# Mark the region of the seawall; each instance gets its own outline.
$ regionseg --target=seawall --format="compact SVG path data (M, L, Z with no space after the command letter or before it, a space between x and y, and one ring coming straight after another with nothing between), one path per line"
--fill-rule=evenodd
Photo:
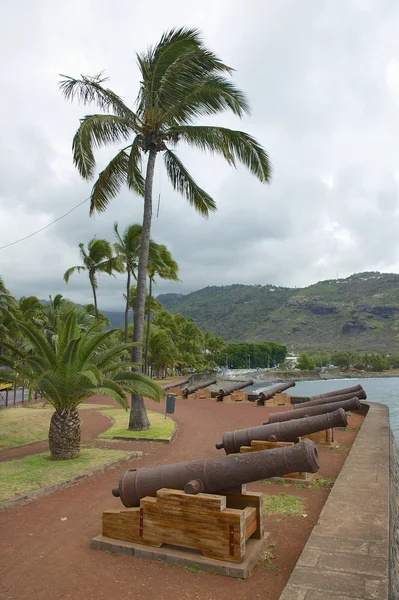
M281 596L282 600L399 600L399 451L389 426L389 409L386 405L368 402L369 410L349 455L338 477L316 524Z

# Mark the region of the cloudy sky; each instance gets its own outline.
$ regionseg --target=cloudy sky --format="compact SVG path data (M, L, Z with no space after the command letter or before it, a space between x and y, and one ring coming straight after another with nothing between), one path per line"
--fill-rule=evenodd
M89 196L91 184L81 180L72 163L71 142L81 117L97 110L67 102L58 90L59 73L76 76L104 71L110 76L110 86L133 106L139 81L135 53L156 42L167 28L184 25L201 28L208 46L236 70L235 81L249 96L253 114L241 121L227 114L218 116L219 125L242 129L256 136L270 155L274 167L272 184L263 186L242 168L233 170L222 161L182 147L179 152L196 179L217 201L218 212L205 220L171 189L160 161L156 168L154 192L155 205L160 195L160 213L153 223L152 237L156 242L166 244L179 264L181 283L158 283L156 291L185 293L210 285L226 285L235 283L301 286L366 270L399 272L399 35L399 3L395 0L202 0L194 4L186 0L141 2L137 0L34 0L0 3L2 93L0 97L0 247L42 228ZM121 228L141 220L143 201L125 189L104 214L89 218L87 203L38 235L0 251L0 274L15 296L35 294L43 299L60 292L79 302L91 302L89 283L84 273L74 276L67 287L62 278L66 268L79 263L78 244L96 236L112 239L112 225L117 220ZM124 279L103 276L99 280L100 307L121 310ZM100 171L112 153L105 151L97 156Z

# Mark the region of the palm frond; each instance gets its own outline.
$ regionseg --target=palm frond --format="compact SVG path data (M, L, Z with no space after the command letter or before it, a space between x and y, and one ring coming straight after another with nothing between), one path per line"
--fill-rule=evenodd
M68 283L71 275L76 271L79 273L80 271L88 269L85 266L81 265L78 266L75 266L70 268L65 272L63 277L66 283Z
M176 124L192 122L197 117L210 115L227 110L231 110L237 116L242 117L245 113L250 114L250 110L248 101L244 93L225 78L219 75L211 74L205 76L200 82L194 80L192 86L187 86L181 96L179 101L175 101L173 105L168 109L168 113L166 119L169 123L175 122Z
M113 115L106 115L96 114L84 117L74 137L72 146L73 152L73 160L81 176L86 179L92 179L95 167L95 161L93 149L98 149L108 144L116 143L128 139L132 136L133 132L130 122L126 118Z
M102 212L106 210L110 201L117 196L122 186L127 180L127 176L129 161L129 157L125 150L121 150L109 163L105 169L99 174L98 178L93 187L90 198L90 212L91 216L95 212Z
M59 87L66 98L71 101L76 100L84 104L95 103L104 111L112 109L116 115L126 118L134 122L136 119L134 112L127 107L121 98L110 89L102 86L109 80L100 73L94 76L87 76L81 75L81 79L77 79L66 75L59 75L63 78L59 83Z
M134 190L139 195L143 197L145 189L145 181L142 175L141 171L142 155L141 136L136 136L136 137L130 149L127 171L127 181L129 188Z
M260 181L265 183L270 181L272 167L268 155L256 139L244 132L231 130L226 128L207 126L192 126L189 125L172 128L171 132L190 145L197 147L203 150L221 154L232 166L236 166L236 162L238 161L245 165Z
M195 209L201 214L206 217L208 217L210 211L216 211L216 205L213 199L203 190L199 187L181 162L173 152L168 150L163 154L168 175L175 190L182 194Z

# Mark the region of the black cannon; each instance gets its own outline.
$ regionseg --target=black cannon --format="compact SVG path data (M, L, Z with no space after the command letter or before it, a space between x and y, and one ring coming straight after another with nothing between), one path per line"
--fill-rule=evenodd
M292 419L300 419L308 416L312 416L334 412L340 408L346 411L357 411L361 410L361 404L358 398L356 397L349 400L338 402L331 402L327 404L318 405L301 408L294 410L280 412L269 415L269 420L264 424L288 421Z
M219 389L216 397L221 400L226 396L227 396L233 392L250 386L254 383L252 379L250 379L243 381L229 382Z
M185 397L197 391L198 390L205 388L216 383L218 379L214 378L210 378L210 379L205 381L199 382L191 387L187 387L182 390L182 395Z
M283 392L288 389L295 386L295 381L291 381L277 386L275 386L267 390L263 391L259 393L259 399L263 402L272 398L275 394Z
M365 394L363 387L361 385L357 385L352 387L336 390L322 394L314 395L310 397L295 397L291 400L293 404L299 404L310 401L327 398L351 394L347 397L357 397L363 399L362 394Z
M224 433L221 442L216 443L216 448L220 449L224 448L226 454L231 454L239 451L242 446L250 446L252 440L295 442L299 437L320 431L335 427L342 427L347 426L348 421L344 410L341 408L333 412L325 414L302 418L280 423L278 422L260 426Z
M117 487L113 488L112 495L120 498L125 507L134 507L140 505L140 499L149 496L155 496L158 489L165 488L183 490L187 493L193 494L201 492L210 493L225 493L243 484L250 482L294 472L318 472L319 466L317 448L312 441L306 439L291 447L219 457L215 457L154 467L126 471L122 476Z
M362 400L367 398L366 392L362 389L355 394L350 392L346 394L317 399L313 399L306 402L294 405L294 410L296 410L311 406L315 406L327 404L332 403L338 403L344 401L349 400L355 397Z

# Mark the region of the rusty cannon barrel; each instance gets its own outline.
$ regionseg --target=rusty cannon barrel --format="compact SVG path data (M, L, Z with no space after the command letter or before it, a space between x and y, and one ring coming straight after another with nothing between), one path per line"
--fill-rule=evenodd
M324 393L325 394L314 395L310 397L296 397L292 400L294 404L298 404L319 399L327 398L349 394L352 394L347 398L352 397L357 397L363 399L362 394L365 394L363 387L360 384L355 386L332 391Z
M217 398L221 399L225 396L227 396L233 392L250 386L254 383L252 379L248 379L243 381L229 382L219 389L217 396Z
M343 394L343 395L311 400L303 403L294 405L294 410L298 410L310 406L314 406L332 403L336 403L345 401L351 399L355 397L362 400L367 398L366 392L362 389L355 394L351 393Z
M265 424L288 421L292 419L300 419L304 417L312 416L334 412L340 408L346 411L350 411L352 410L357 411L361 410L361 405L360 400L356 397L352 398L352 399L340 402L331 402L327 404L318 405L301 408L294 410L280 412L269 415L269 420Z
M252 440L295 442L299 437L320 431L335 427L346 427L348 423L345 411L341 408L333 412L325 414L291 420L286 422L278 422L230 432L224 433L222 437L222 442L216 443L216 448L220 449L224 448L226 454L231 454L239 451L242 446L250 446Z
M259 394L259 399L263 401L263 402L272 398L275 394L283 392L288 389L295 386L295 381L291 381L286 383L282 384L261 392Z
M209 378L211 379L202 382L198 382L197 384L190 387L187 387L182 390L182 395L186 397L191 394L197 391L198 390L205 388L211 385L216 384L217 380L216 378Z
M183 490L187 493L193 494L201 492L210 493L222 493L246 483L294 472L317 472L319 468L317 449L314 443L306 439L291 447L196 460L148 468L142 468L126 471L122 476L117 487L113 488L112 495L120 498L125 507L134 507L140 505L140 499L149 496L155 496L158 489L165 488Z

